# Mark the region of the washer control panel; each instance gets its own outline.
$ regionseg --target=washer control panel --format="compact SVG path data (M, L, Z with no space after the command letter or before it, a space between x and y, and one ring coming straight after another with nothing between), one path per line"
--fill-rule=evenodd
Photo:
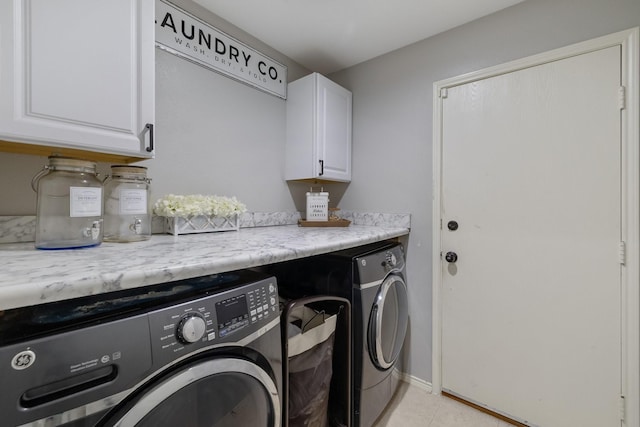
M274 311L278 313L278 294L274 284L272 283L267 286L256 289L247 293L249 312L251 323L258 322L272 315Z
M244 285L216 294L169 307L148 314L154 358L158 358L165 363L189 353L203 348L221 344L237 342L250 335L279 317L278 296L276 279L273 277Z

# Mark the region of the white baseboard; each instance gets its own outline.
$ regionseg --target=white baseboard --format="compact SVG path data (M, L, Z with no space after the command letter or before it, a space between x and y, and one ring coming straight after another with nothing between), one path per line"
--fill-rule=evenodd
M417 387L429 393L432 393L432 384L424 380L411 375L400 371L396 367L392 373L396 378L409 384Z

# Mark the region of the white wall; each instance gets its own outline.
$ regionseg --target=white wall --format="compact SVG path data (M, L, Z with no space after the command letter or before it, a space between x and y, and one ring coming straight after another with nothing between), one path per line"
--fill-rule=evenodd
M404 371L424 380L431 381L431 308L432 212L432 86L434 82L508 61L640 25L640 0L528 0L515 6L404 48L329 76L353 92L353 180L342 198L341 208L351 210L412 213L412 227L407 246L408 266L407 278L410 295L410 340L406 343Z
M195 193L235 196L249 205L250 210L274 211L294 209L283 175L284 125L285 101L186 61L164 51L156 50L156 91L157 101L156 116L157 150L155 159L141 163L149 168L148 173L153 179L152 186L155 194L166 193L184 194Z

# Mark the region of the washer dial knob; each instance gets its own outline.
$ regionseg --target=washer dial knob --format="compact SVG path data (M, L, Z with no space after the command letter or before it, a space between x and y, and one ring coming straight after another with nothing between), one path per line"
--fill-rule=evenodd
M204 337L206 330L206 323L203 317L196 313L190 313L183 317L179 323L177 329L177 336L178 340L185 344L194 343L200 340Z
M391 252L387 252L385 262L386 260L386 265L391 268L395 267L397 264L397 259L395 255Z

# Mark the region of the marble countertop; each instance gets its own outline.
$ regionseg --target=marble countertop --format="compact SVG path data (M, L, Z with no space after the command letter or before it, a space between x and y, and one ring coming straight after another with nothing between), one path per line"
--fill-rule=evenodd
M149 241L130 243L104 243L98 247L76 250L44 251L35 249L33 243L18 243L0 244L0 310L33 305L101 293L177 280L262 265L330 252L409 234L409 228L352 224L348 227L325 228L301 227L291 225L245 228L235 231L175 236L169 235L153 235Z

